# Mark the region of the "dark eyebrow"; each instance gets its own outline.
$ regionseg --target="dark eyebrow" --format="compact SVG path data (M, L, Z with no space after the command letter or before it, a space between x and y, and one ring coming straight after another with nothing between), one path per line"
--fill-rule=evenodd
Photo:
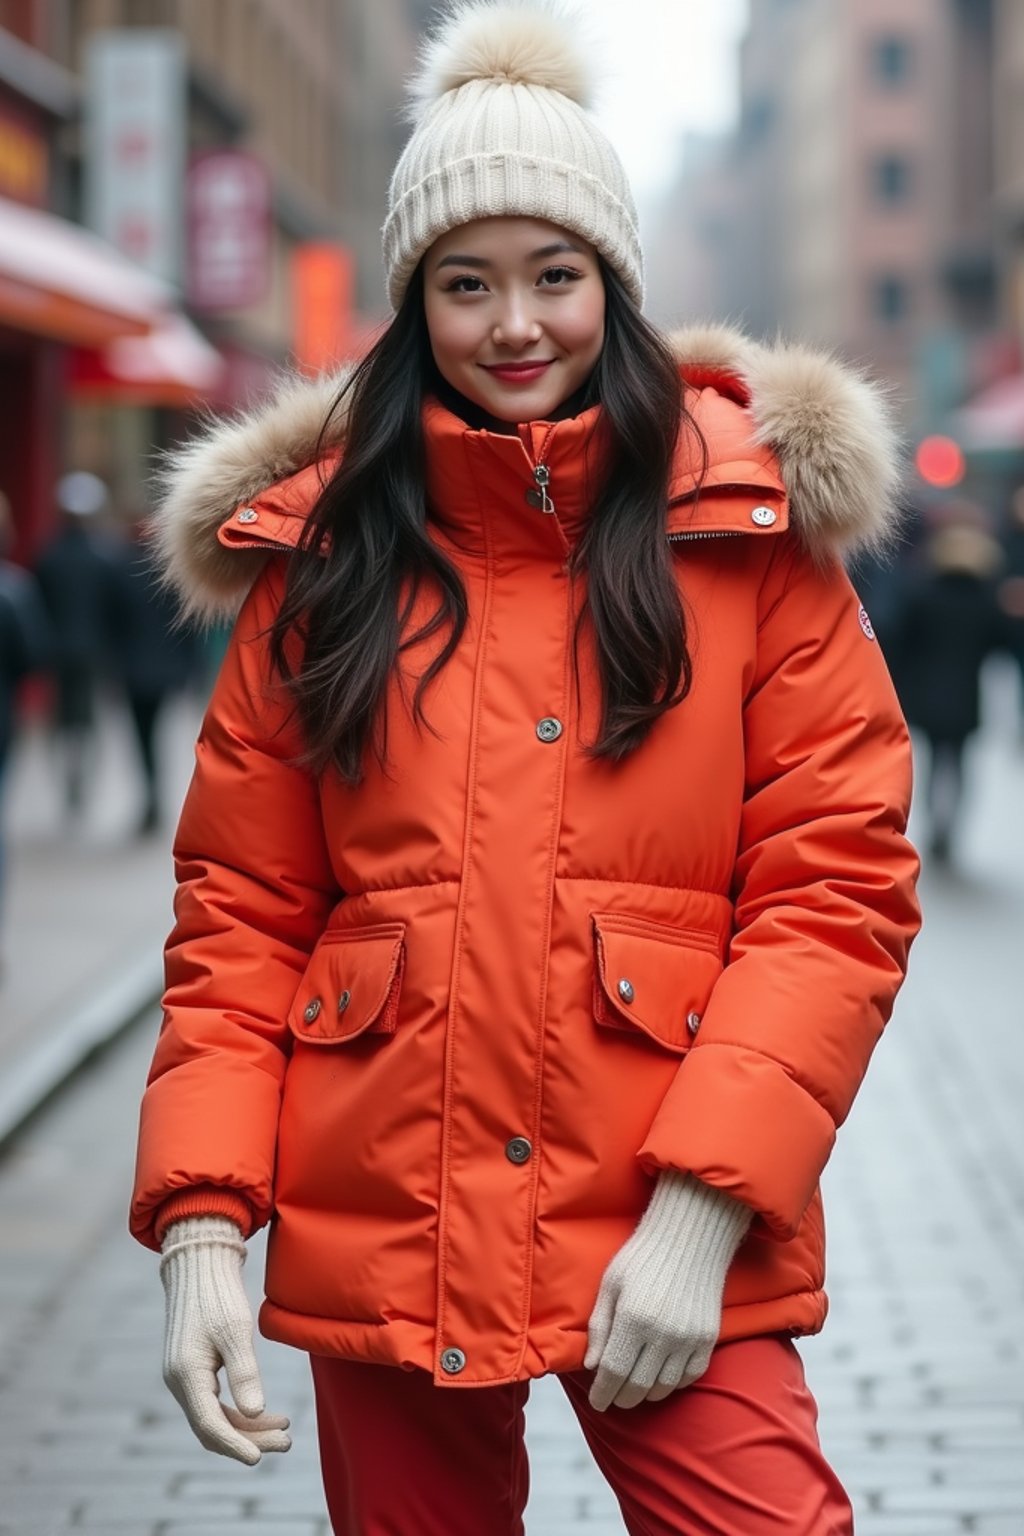
M438 263L437 270L447 266L462 266L480 269L489 268L493 263L485 259L466 255L452 254L445 257Z
M566 253L586 254L582 248L568 241L559 241L533 251L527 259L531 262ZM478 269L487 269L493 265L489 260L471 255L462 255L453 253L445 257L439 262L436 271L448 266L460 266Z
M568 241L559 241L534 251L528 259L532 261L551 257L560 254L569 253L586 254L582 248Z

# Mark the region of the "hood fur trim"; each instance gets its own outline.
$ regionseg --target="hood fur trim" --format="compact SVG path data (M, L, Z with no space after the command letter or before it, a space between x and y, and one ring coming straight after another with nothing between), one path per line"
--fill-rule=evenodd
M686 378L697 385L705 374L726 373L742 381L748 398L756 442L774 451L789 498L793 522L809 551L817 558L882 552L898 535L902 441L895 424L890 391L828 353L781 342L772 347L759 344L724 326L707 326L675 333L670 339Z
M752 441L769 446L777 458L790 501L791 522L816 560L882 549L895 538L899 521L897 501L901 451L886 389L829 355L797 345L762 345L727 326L711 325L680 329L668 338L688 382L695 387L711 386L749 406ZM236 509L316 460L317 450L335 449L344 439L346 414L343 406L322 429L346 376L341 373L313 379L285 374L272 397L231 421L210 419L199 434L166 455L157 477L159 508L151 530L156 556L166 583L178 592L186 615L208 622L237 610L267 552L225 549L216 538L220 524Z
M155 478L158 508L150 525L150 541L163 582L177 593L184 617L210 624L236 611L266 556L265 552L225 549L216 538L220 524L238 507L253 500L275 484L316 461L318 444L326 451L344 438L346 411L338 410L325 433L324 424L346 376L341 373L313 378L284 374L272 396L230 421L210 416L199 433L164 454Z

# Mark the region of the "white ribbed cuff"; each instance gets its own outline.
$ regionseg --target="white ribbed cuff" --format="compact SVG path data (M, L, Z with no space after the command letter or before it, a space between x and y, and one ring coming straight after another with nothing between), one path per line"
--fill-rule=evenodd
M247 1249L239 1226L229 1218L200 1216L186 1218L171 1224L165 1232L161 1246L160 1272L162 1277L170 1260L178 1255L187 1254L201 1248L230 1251L240 1256L240 1261L244 1263ZM215 1262L216 1255L211 1255L211 1263Z
M647 1209L630 1242L634 1257L647 1268L652 1283L669 1270L687 1289L722 1288L726 1271L754 1216L751 1209L724 1191L718 1190L691 1175L668 1169L659 1174Z

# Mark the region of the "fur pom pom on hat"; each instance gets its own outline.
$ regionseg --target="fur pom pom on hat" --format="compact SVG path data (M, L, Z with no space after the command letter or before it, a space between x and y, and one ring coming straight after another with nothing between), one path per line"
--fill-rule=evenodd
M592 88L587 61L571 32L568 17L533 5L511 3L473 4L454 14L447 25L423 46L419 71L409 85L410 114L415 122L437 98L474 80L488 80L540 87L558 92L585 108L591 104Z
M396 309L421 258L438 237L454 227L488 216L524 216L545 219L582 236L603 255L639 306L643 300L643 269L635 207L624 169L612 145L586 109L593 90L577 21L550 0L464 0L447 10L441 27L423 48L419 69L409 88L409 112L415 127L393 173L383 239L389 298Z

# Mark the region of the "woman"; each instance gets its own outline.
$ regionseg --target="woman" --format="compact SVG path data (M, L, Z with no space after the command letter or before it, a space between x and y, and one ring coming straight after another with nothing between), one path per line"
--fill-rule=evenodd
M172 577L198 612L245 599L197 750L197 769L177 837L177 925L168 947L166 1018L143 1108L132 1230L162 1256L169 1311L165 1374L204 1445L248 1462L287 1446L286 1421L265 1413L239 1272L249 1232L272 1220L261 1331L311 1353L325 1486L336 1532L518 1533L528 1483L521 1428L530 1378L557 1372L633 1532L848 1532L850 1504L821 1453L792 1335L817 1331L825 1315L819 1176L900 983L916 923L914 854L903 837L911 770L905 730L870 629L836 551L884 535L893 476L893 437L874 392L824 359L756 348L723 330L666 343L641 319L642 270L632 198L615 152L586 112L573 36L545 10L485 3L449 17L418 79L419 118L393 178L383 244L395 320L347 386L291 385L274 405L186 450L172 476L162 535ZM222 1362L236 1406L215 1395Z

